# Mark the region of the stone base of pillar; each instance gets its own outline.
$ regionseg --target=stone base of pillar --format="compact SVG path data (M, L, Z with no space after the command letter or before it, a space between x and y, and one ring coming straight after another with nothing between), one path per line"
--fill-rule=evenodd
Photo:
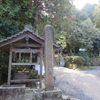
M39 90L34 90L33 100L63 100L62 95L62 91L60 89L56 88L55 89L51 91Z

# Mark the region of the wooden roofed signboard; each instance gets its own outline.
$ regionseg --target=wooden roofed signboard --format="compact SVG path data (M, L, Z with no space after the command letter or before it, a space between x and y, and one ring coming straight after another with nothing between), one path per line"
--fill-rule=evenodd
M0 50L4 51L5 52L9 52L9 60L8 75L8 84L12 83L11 82L11 66L14 65L41 65L39 66L42 67L42 63L41 63L43 59L42 60L43 53L44 39L40 37L40 36L35 33L31 32L33 31L29 29L24 29L23 31L19 33L1 41L0 42ZM24 58L24 60L23 58L24 56L25 58L26 55L27 59ZM41 72L42 74L41 70L42 71L40 67L40 74ZM41 82L41 78L40 76L40 80ZM35 59L35 60L33 59L34 57Z
M8 82L6 83L10 84L12 82L16 82L15 80L11 80L11 68L13 64L14 66L17 65L40 65L40 82L41 84L42 72L42 63L44 51L44 39L39 36L38 34L34 33L33 32L33 31L27 28L25 29L21 32L10 37L1 41L0 42L0 50L4 51L5 52L9 52L9 59L8 74ZM30 57L25 60L25 58L23 62L23 59L24 55L28 57ZM55 48L59 48L55 45L53 45L54 50ZM30 81L29 79L28 81ZM33 59L34 58L36 59Z

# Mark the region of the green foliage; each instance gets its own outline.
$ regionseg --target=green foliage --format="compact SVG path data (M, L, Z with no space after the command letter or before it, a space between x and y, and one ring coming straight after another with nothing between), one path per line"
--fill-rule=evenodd
M42 31L42 37L43 35L44 30L43 32L43 30L45 25L47 24L51 24L53 26L54 42L58 44L63 48L67 47L66 46L66 38L70 33L68 32L70 28L69 27L71 26L72 20L72 12L73 14L72 7L73 7L70 1L71 0L55 0L51 1L53 0L49 0L47 1L49 2L45 1L46 10L46 14L39 19L39 21L40 21L38 26L39 32L40 34Z
M76 55L81 56L85 59L86 63L89 62L90 59L89 54L88 52L80 52Z
M97 5L95 8L93 15L94 15L94 20L97 27L100 28L100 5Z
M1 18L0 21L0 40L5 39L3 38L10 37L12 35L16 34L18 32L19 32L18 26L19 27L17 22L13 21L15 20L10 21L12 20L7 20L3 18Z
M66 37L62 35L59 39L60 40L55 43L59 44L63 49L66 47L66 43L65 40L66 42ZM62 32L62 34L63 34L63 33Z
M26 63L30 62L30 55L22 55L20 60L19 58L17 61L19 63Z
M90 62L86 62L86 66L93 66L93 62L89 61Z
M74 16L73 14L74 18L74 21L79 22L79 21L83 21L87 19L88 19L88 13L82 10L74 9Z
M30 79L34 79L38 78L38 75L37 70L31 70L30 73Z
M97 38L96 38L93 45L94 45L94 50L98 50L100 47L100 36Z
M30 68L30 66L28 65L15 65L17 66L12 66L12 70L15 71L15 72L25 70L23 69L29 70Z
M65 58L66 66L72 68L70 67L74 67L74 68L83 66L84 62L85 64L85 59L83 57L79 56L68 56L66 57Z
M69 37L70 43L70 45L74 52L77 47L78 49L81 48L86 48L90 50L93 49L93 43L97 37L98 37L100 32L96 27L97 26L93 25L92 21L89 19L86 20L79 23L74 22L72 27L70 28L72 29L71 33Z
M71 13L71 9L72 5L70 1L70 0L52 0L20 0L4 0L0 1L0 2L0 14L1 30L2 34L4 34L4 35L0 37L2 38L3 36L7 37L5 35L7 32L7 34L9 33L11 37L11 35L16 33L20 30L22 30L24 26L28 24L33 26L33 27L36 32L37 29L42 36L43 36L44 31L44 27L46 24L50 24L53 25L54 29L55 37L59 38L58 37L58 34L55 33L60 33L61 30L65 28L66 25L67 27L70 22L71 16L70 18ZM6 23L5 25L1 25L4 23ZM8 25L9 23L13 23L9 25ZM18 31L16 30L13 29L18 29ZM11 32L11 30L13 31L15 32ZM5 34L5 29L6 31L6 33ZM6 27L7 25L7 29ZM3 29L1 28L3 27Z
M71 22L71 15L72 11L71 13L72 5L70 1L71 0L48 0L48 3L46 0L45 4L48 5L46 7L47 11L46 11L48 15L47 18L47 25L48 23L52 25L53 25L54 29L54 36L56 39L60 38L61 33L62 34L67 30L66 27L68 28L70 26Z
M85 11L88 15L88 16L93 22L94 17L93 14L95 7L97 4L93 4L87 3L82 9L82 11Z
M99 62L97 58L97 54L95 50L95 52L91 51L93 52L80 52L76 55L81 56L85 59L85 64L83 65L88 66L92 66L97 64L98 66L98 62ZM96 59L96 60L95 61L95 59Z
M77 64L70 64L67 66L71 69L75 69L78 68Z
M93 46L93 52L96 56L99 55L100 49L100 36L97 37L99 38L96 38L93 44L94 48Z
M0 84L2 84L2 83L7 81L8 69L8 54L1 51L0 52Z
M80 65L78 66L82 66L85 62L85 59L81 56L74 56L73 59L75 64Z
M66 30L66 32L62 31L62 35L60 35L61 37L59 38L57 43L60 44L63 49L67 48L66 49L69 56L71 54L70 52L70 48L73 52L78 53L80 48L86 48L88 50L93 50L94 44L95 39L99 36L100 32L98 28L96 28L96 26L92 23L91 19L88 19L80 22L73 22L72 26L70 26L69 30Z
M88 19L88 13L84 11L80 11L79 13L79 17L78 21L82 21L81 20L83 21L87 19Z
M75 56L69 56L65 57L65 60L68 62L66 63L70 63L73 64L74 62L73 57Z
M31 1L25 0L21 0L22 2L17 1L13 0L2 0L0 3L0 39L5 39L3 38L10 37L10 36L15 34L18 33L22 28L23 30L23 26L29 23L30 23L30 13L32 18L32 11L30 11L29 9L29 12L27 7L30 6L27 4ZM32 10L32 8L30 9Z

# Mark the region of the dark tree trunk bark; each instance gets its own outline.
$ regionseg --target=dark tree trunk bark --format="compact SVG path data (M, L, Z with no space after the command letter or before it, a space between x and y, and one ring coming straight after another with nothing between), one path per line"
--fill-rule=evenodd
M67 49L68 56L71 56L69 45L69 43L66 43Z
M38 0L34 0L34 7L36 8L34 8L33 21L32 25L34 29L34 32L36 32L37 28L38 21L38 17L39 7L39 1Z

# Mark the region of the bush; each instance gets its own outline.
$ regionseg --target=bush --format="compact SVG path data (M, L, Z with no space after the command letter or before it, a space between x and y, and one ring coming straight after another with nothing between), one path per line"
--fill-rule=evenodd
M86 66L93 66L93 62L89 61L87 63L86 61Z
M84 62L85 64L85 59L81 56L69 56L65 57L65 59L66 65L64 65L70 68L73 66L74 69L78 67L83 66Z
M77 64L69 64L69 68L72 69L76 69L77 68Z
M83 66L84 62L85 64L85 59L81 56L74 56L73 59L75 64L80 65L78 66Z
M73 56L68 56L66 57L65 58L65 66L69 66L69 64L73 64Z
M87 63L90 59L90 56L89 58L90 54L87 52L80 52L76 55L81 56L86 60Z

